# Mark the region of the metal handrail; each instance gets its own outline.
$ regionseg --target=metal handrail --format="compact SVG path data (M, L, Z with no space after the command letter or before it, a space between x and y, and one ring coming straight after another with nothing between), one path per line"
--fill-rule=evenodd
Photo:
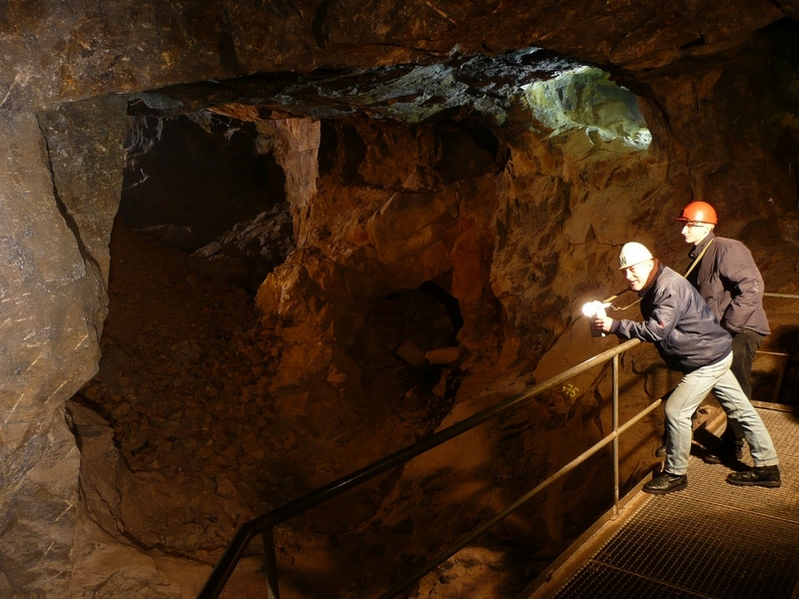
M506 517L541 491L573 470L610 443L612 443L612 459L614 471L614 502L612 510L613 518L618 514L619 496L619 474L618 441L620 435L648 415L663 403L663 398L657 399L635 415L622 426L618 427L618 355L633 345L632 344L612 357L612 431L601 439L590 448L539 484L499 513L459 539L456 544L441 553L390 590L379 597L379 599L391 599L410 588L421 579L469 544L474 539ZM765 296L792 299L799 299L799 295L766 293ZM620 349L629 343L629 341L615 348ZM610 301L617 296L613 296L604 302ZM781 385L778 379L777 392ZM596 355L597 358L608 353Z
M579 456L564 466L496 515L479 526L471 532L461 537L455 545L444 551L413 574L379 597L379 599L391 599L406 590L466 546L478 536L505 518L533 497L573 470L610 443L612 443L612 458L614 469L614 494L613 517L618 516L619 494L618 442L620 435L649 414L662 404L663 400L659 398L638 413L621 427L618 426L618 355L612 357L613 376L612 431Z
M641 342L635 338L597 355L525 391L429 436L384 458L245 523L239 528L198 595L196 599L217 599L252 539L259 534L263 537L265 572L269 599L279 599L278 578L273 532L274 527L333 498L470 430L526 400L533 398L579 374L612 359L612 431L591 447L492 518L459 539L457 543L437 556L379 599L389 599L407 589L464 547L475 538L503 519L527 501L608 445L612 444L614 475L614 514L617 510L619 499L618 437L662 404L662 399L658 399L637 414L622 426L618 427L618 356ZM768 297L799 299L799 295L764 293Z
M613 432L580 457L570 463L505 510L477 529L482 532L500 520L541 490L562 476L610 442L613 442L614 460L614 506L618 504L618 452L617 437L620 432L617 421L618 387L618 356L642 342L636 339L631 339L584 361L538 384L515 396L511 397L373 463L245 523L239 528L198 595L196 599L217 599L251 540L259 534L263 537L265 568L269 599L279 599L278 578L273 536L274 527L335 497L466 432L525 401L534 397L600 364L613 360ZM413 580L405 582L402 589L394 589L380 599L393 597L462 548L465 543ZM625 430L660 404L658 400L620 429ZM460 540L470 540L478 535L471 533Z

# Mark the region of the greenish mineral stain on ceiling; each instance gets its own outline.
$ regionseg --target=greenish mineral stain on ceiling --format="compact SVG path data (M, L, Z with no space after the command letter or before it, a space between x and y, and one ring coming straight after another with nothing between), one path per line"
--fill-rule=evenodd
M510 119L522 119L533 129L538 122L556 135L574 129L583 129L592 141L620 140L633 150L643 150L649 146L651 135L639 110L636 97L632 92L615 84L605 71L537 47L530 47L495 56L453 56L445 62L430 64L404 64L340 72L261 74L235 80L204 83L213 85L214 95L220 103L245 103L317 119L359 115L415 124L441 119L457 119L476 114L500 127ZM184 100L190 104L197 95L190 87L176 86L137 95L137 101L157 113L179 112Z
M567 71L552 79L533 82L523 87L524 97L532 112L535 119L553 131L553 136L577 128L585 129L587 133L597 132L604 141L619 140L637 149L646 149L651 141L651 133L638 109L636 95L611 81L608 73L593 67L580 67L573 70Z

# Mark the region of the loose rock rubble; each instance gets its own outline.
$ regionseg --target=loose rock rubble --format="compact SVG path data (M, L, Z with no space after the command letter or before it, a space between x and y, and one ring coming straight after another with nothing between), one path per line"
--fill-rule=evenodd
M113 236L109 315L105 325L99 373L76 394L74 401L97 412L110 423L120 462L117 477L119 503L111 509L120 532L147 547L213 564L243 522L406 445L433 428L447 410L447 401L418 385L398 386L390 398L332 405L327 418L302 413L304 404L293 397L277 397L268 392L274 373L276 349L255 308L251 294L230 283L222 261L210 261L169 249L116 223ZM369 486L349 504L363 518L374 512L392 484L390 478ZM407 381L413 368L387 350L382 368L402 375L390 380ZM335 529L339 514L324 512L302 526L323 532ZM290 546L309 541L292 541L294 534L290 526L277 536ZM340 431L326 430L324 421L336 422ZM451 370L441 377L443 389L452 378ZM326 383L336 388L336 372L331 372ZM438 379L425 371L431 387ZM76 433L98 428L75 426ZM249 554L259 555L256 543Z
M293 234L293 221L288 201L276 205L269 211L260 213L250 221L235 225L232 230L223 235L217 240L197 250L194 254L199 257L214 260L227 260L230 269L232 261L239 269L243 271L242 280L243 285L248 291L255 292L267 274L280 264L284 262L289 253L295 249Z

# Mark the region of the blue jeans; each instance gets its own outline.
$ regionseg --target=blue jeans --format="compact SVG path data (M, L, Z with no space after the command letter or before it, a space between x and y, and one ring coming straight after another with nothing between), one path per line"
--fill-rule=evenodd
M686 474L692 440L692 415L708 393L712 390L728 417L738 422L750 447L755 466L769 466L778 464L778 458L770 436L758 414L747 398L730 369L733 357L731 352L726 358L717 363L705 366L685 375L666 401L665 409L667 438L667 453L664 470L675 475Z
M749 329L743 329L734 335L732 345L733 359L731 370L738 381L745 395L751 400L751 390L750 378L755 355L765 336ZM744 438L743 431L735 420L728 419L727 425L721 436L721 444L718 453L722 454L726 451L732 453L736 446L742 448L744 444Z

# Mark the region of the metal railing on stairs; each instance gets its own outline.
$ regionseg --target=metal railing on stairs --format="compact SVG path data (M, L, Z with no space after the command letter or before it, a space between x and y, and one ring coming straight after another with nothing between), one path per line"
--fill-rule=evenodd
M264 552L264 568L267 585L268 599L279 599L278 573L273 532L275 527L372 479L486 422L590 369L610 361L612 362L612 429L610 433L493 517L468 533L384 594L378 599L391 599L408 590L416 583L466 546L473 540L605 447L611 444L614 482L614 503L610 513L617 514L619 503L619 466L618 437L663 404L661 399L657 399L621 426L618 422L619 379L619 356L642 342L632 339L590 358L567 370L514 396L427 437L382 459L247 522L240 527L199 593L197 599L214 599L218 598L251 541L258 535L262 536ZM799 299L797 295L766 293L768 297Z
M506 517L543 490L608 445L612 445L614 476L614 510L619 504L618 436L661 405L661 399L656 400L619 428L618 421L618 384L619 356L642 342L632 339L590 358L571 368L495 405L462 420L384 458L247 522L240 527L199 593L198 599L216 599L220 595L251 540L258 535L262 536L264 551L264 565L269 599L279 599L278 575L273 532L275 527L302 513L327 501L472 429L553 388L590 369L612 361L612 431L591 447L492 518L460 538L456 544L442 552L396 586L382 595L380 599L391 599L409 588L464 547L475 538Z

